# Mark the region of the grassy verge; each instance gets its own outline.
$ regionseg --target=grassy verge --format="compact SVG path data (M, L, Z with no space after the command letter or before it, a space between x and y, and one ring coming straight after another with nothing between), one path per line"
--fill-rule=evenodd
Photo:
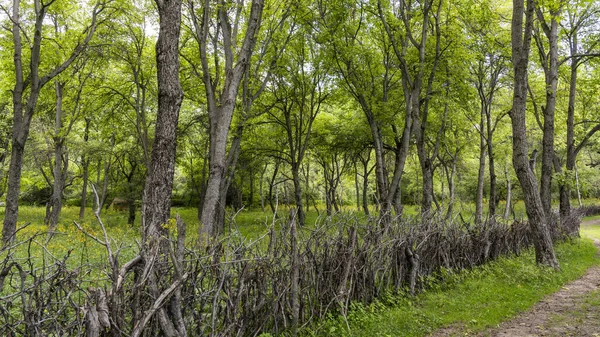
M589 237L593 238L600 239L600 226L596 225L589 225L583 224L581 228L581 235L584 237ZM585 219L588 224L591 220L595 223L600 223L600 215L595 216L587 217Z
M600 260L596 255L596 249L591 240L584 239L569 243L564 243L556 246L556 253L560 261L562 270L558 272L535 266L534 251L529 251L518 257L502 258L490 264L456 274L448 273L444 276L445 281L413 299L391 297L369 306L355 305L346 319L340 318L330 318L317 330L307 334L318 336L423 336L441 327L452 325L462 326L464 330L473 332L497 325L504 320L528 308L545 296L558 290L564 284L581 276L590 266L599 264Z

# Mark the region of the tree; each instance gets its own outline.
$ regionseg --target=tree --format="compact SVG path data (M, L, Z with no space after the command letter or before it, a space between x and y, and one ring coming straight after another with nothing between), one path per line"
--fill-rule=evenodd
M435 79L443 52L448 46L442 47L441 16L443 1L429 0L421 3L410 1L390 1L393 11L384 8L382 1L378 0L377 4L379 16L383 24L394 53L399 64L402 77L402 86L404 93L405 115L406 121L401 143L406 143L404 152L407 152L410 134L414 135L422 173L423 189L421 205L421 214L429 216L434 197L433 190L433 163L439 150L439 136L431 152L427 150L428 140L427 133L430 114L429 110ZM428 47L428 38L431 33L436 42L432 52ZM418 55L416 64L411 62L409 55L410 51ZM399 22L389 23L390 17Z
M575 113L577 90L578 69L582 65L586 63L591 59L600 55L597 51L599 44L597 39L591 43L586 41L581 46L580 41L582 31L586 36L591 32L586 32L598 19L599 8L596 2L575 1L574 3L568 2L566 5L566 11L568 18L567 27L564 28L569 48L568 49L569 53L568 57L560 61L560 64L569 60L570 75L569 82L569 93L567 113L566 148L566 171L564 174L567 178L560 183L560 215L562 219L570 216L571 212L570 198L571 196L571 185L568 178L573 176L577 156L589 140L596 132L600 131L600 123L596 123L587 130L582 138L576 143L575 125L576 125Z
M51 212L45 216L49 225L49 231L52 232L58 223L62 207L62 200L68 174L69 160L69 155L67 145L67 139L75 124L82 115L86 104L84 99L86 84L96 69L92 63L88 68L88 55L84 55L76 61L76 64L72 68L72 80L68 79L63 80L55 79L55 94L56 98L55 121L55 128L53 137L54 157L52 196L49 202ZM63 98L65 88L73 94ZM63 103L64 98L69 98L70 102Z
M171 199L173 183L179 114L183 98L183 93L179 79L179 44L182 9L182 0L155 0L158 9L160 25L158 38L156 44L156 54L158 93L158 109L154 141L152 148L150 165L145 188L142 225L144 245L150 249L149 255L160 253L163 258L169 258L169 244L166 237L167 229L163 226L168 223L170 217ZM170 300L169 310L162 306L157 310L158 320L165 336L172 337L183 337L187 335L182 315L181 293L177 290ZM150 273L150 287L154 297L159 297L158 283L161 277L161 268L154 268ZM152 257L145 263L153 263Z
M535 11L542 30L548 41L548 51L545 47L539 32L534 35L540 59L540 63L544 71L545 81L545 99L546 103L543 109L543 130L542 153L542 168L540 188L540 195L543 207L549 222L551 221L552 210L551 205L551 190L553 166L555 156L554 149L554 118L556 107L556 95L558 80L558 67L559 63L558 56L558 19L565 1L559 0L558 3L549 4L548 9L550 18L550 22L547 21L541 7L536 4Z
M1 113L0 116L0 198L2 198L6 190L6 184L7 180L6 173L6 160L8 156L10 141L10 137L9 114L6 110L6 105L2 105L0 108Z
M302 227L305 223L305 213L302 196L302 188L300 178L300 170L309 145L312 133L313 123L320 112L326 99L329 95L326 81L328 74L328 69L319 50L319 46L311 44L311 35L306 27L300 27L296 36L292 38L292 42L287 54L285 65L281 65L274 76L273 107L268 112L274 124L283 129L286 141L287 149L283 151L282 158L290 165L294 187L294 196L297 209L298 224Z
M83 28L84 38L76 43L74 47L68 52L66 57L55 65L48 65L42 63L46 56L48 47L43 43L45 21L49 8L55 1L45 3L40 0L35 0L32 14L34 18L33 33L27 31L28 27L26 21L22 20L21 0L13 0L11 20L12 24L11 32L13 37L13 44L14 54L13 58L15 79L13 91L13 126L11 143L12 147L8 181L8 189L5 215L2 236L4 242L14 240L18 215L18 199L20 191L21 174L23 162L23 156L32 118L35 112L38 99L42 88L70 66L73 61L84 51L94 34L100 19L99 15L105 10L105 2L99 2L93 7L91 21L87 26ZM33 35L33 39L27 41L30 46L30 53L24 53L22 39L23 35L27 39ZM29 66L26 73L23 65L26 61L24 55L29 56ZM59 52L63 54L66 48L62 48Z
M513 14L511 28L512 59L514 76L513 105L510 114L513 133L513 164L522 189L530 228L532 233L536 256L536 261L540 264L547 265L558 270L559 264L554 253L550 232L535 177L529 165L526 123L525 116L527 104L528 67L534 16L534 0L527 0L526 7L523 0L513 0ZM525 24L523 24L523 16L525 16Z
M257 35L261 25L264 0L252 0L250 13L248 17L243 19L241 14L244 9L244 2L233 3L229 1L220 0L213 3L209 0L203 2L200 16L195 10L194 3L190 1L190 14L194 28L195 38L198 42L202 73L202 77L206 94L207 107L210 123L210 148L209 152L210 168L202 209L200 232L213 237L222 231L223 219L219 219L220 211L226 205L221 204L226 176L227 162L227 143L239 88L243 77L247 71L256 42ZM238 38L239 28L245 20L247 26L240 44ZM214 64L209 64L209 55L212 51L214 59ZM222 69L220 55L224 55L224 66Z
M391 219L392 206L399 217L402 210L399 191L409 149L413 116L409 114L404 114L396 106L402 104L402 94L398 91L399 73L393 60L392 42L387 37L378 17L368 15L370 7L363 3L347 3L346 7L333 5L326 2L319 2L319 10L324 33L319 39L328 45L341 85L361 109L368 125L375 159L375 178L378 204L380 204L380 223L385 226ZM394 155L394 162L392 178L388 177L387 157L388 152ZM386 150L386 140L392 138L391 152ZM403 124L398 122L398 118L403 120ZM408 96L405 91L404 100Z
M159 13L160 26L158 39L156 43L156 51L158 94L158 110L154 140L151 156L151 160L145 188L143 229L145 240L158 240L165 232L163 225L169 221L170 213L172 188L173 182L179 112L183 98L183 92L179 80L179 41L181 21L181 0L156 0Z

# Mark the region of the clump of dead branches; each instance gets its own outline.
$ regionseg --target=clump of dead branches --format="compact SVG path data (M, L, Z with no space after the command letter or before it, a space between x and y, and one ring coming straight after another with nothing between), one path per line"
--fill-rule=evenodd
M86 234L107 251L107 260L102 266L83 264L76 268L68 268L66 262L69 257L47 258L43 264L35 263L30 255L18 258L16 252L35 243L36 237L2 248L0 264L0 336L80 335L95 336L153 336L157 335L232 336L256 336L263 332L278 334L295 334L298 328L315 322L332 312L344 315L353 301L368 303L382 295L392 292L410 296L425 286L424 278L443 269L457 270L482 264L503 255L516 254L531 246L529 227L524 222L504 223L490 220L479 226L433 219L424 223L396 220L385 226L360 220L356 216L344 215L333 221L330 217L312 228L299 228L292 213L291 218L271 228L262 238L252 241L235 234L203 245L185 243L185 224L177 218L177 229L162 239L161 250L140 244L139 254L123 264L99 217L103 237ZM572 220L553 224L554 241L567 239L578 225L579 216ZM91 278L93 268L102 268L106 277L100 280Z

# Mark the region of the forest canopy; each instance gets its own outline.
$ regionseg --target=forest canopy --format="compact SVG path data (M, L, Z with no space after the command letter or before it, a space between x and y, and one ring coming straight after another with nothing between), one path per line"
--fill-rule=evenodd
M227 212L252 209L274 212L279 204L296 208L300 224L304 225L306 212L311 208L326 214L354 210L383 219L402 215L407 205L423 217L438 213L449 219L458 213L480 224L487 218L515 217L514 202L524 199L528 218L542 219L558 208L562 218L570 215L572 198L599 198L600 184L597 169L600 147L596 133L600 128L598 2L586 0L508 1L425 0L315 1L127 1L5 0L1 1L0 75L0 197L5 200L4 241L15 233L19 204L46 206L46 223L53 229L59 221L62 205L80 206L83 219L86 207L129 209L129 224L135 221L137 207L156 192L158 181L172 179L160 193L170 195L169 206L197 207L200 232L214 236L222 234ZM172 3L171 19L177 21L169 34L163 14ZM151 176L162 159L166 176ZM176 38L176 47L158 44L162 35L166 41ZM171 125L163 130L165 111L171 111ZM91 183L99 196L95 201ZM155 148L171 142L171 147Z

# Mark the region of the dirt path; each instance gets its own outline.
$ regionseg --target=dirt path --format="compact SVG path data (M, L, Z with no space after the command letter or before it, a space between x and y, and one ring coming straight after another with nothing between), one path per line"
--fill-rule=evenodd
M566 285L558 292L548 296L536 304L529 310L508 321L503 322L498 327L476 334L480 336L515 337L544 336L581 336L600 337L600 295L596 292L592 294L592 292L598 290L600 285L600 267L592 267L585 273L583 277ZM464 336L469 334L454 327L439 330L429 337L454 336ZM583 222L582 226L600 226L600 220ZM600 248L600 240L595 239L595 244Z

